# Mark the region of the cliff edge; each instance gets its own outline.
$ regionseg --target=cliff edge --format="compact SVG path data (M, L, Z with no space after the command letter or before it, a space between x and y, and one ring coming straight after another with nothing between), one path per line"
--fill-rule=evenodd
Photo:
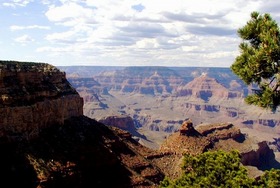
M62 125L66 119L75 116L79 116L83 115L83 100L67 80L65 73L50 64L44 63L32 63L12 61L0 61L0 137L2 142L16 141L25 139L28 140L37 136L39 132L43 129L56 124Z
M137 143L128 132L112 127L107 126L92 119L83 116L83 100L66 79L65 74L52 65L41 63L32 63L9 61L0 61L0 163L1 185L7 185L11 187L32 187L37 188L64 187L156 187L164 179L164 174L144 156L154 152Z

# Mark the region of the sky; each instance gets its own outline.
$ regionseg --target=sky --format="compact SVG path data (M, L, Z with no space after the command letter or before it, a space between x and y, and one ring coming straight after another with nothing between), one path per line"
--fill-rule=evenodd
M84 65L105 66L177 66L212 67L230 67L239 52L238 46L241 41L237 34L237 30L243 26L249 21L251 12L268 13L280 24L280 1L272 0L8 0L10 1L0 0L0 59L35 62L43 62L58 66Z

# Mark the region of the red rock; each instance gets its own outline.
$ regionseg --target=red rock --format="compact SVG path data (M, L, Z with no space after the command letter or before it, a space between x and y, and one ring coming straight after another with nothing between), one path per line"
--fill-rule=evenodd
M43 63L37 63L7 62L1 61L0 64L0 115L1 122L0 127L0 135L9 140L13 140L30 139L36 137L41 130L55 124L63 124L65 120L71 117L83 115L83 100L76 91L69 83L66 79L65 73L60 71L55 67L51 65Z
M196 78L192 81L188 83L184 86L178 87L177 91L177 95L180 96L194 96L194 97L203 99L204 101L208 101L210 97L223 98L230 98L241 97L241 93L235 92L231 92L225 87L221 84L215 79L210 77L205 74L200 75L202 76Z

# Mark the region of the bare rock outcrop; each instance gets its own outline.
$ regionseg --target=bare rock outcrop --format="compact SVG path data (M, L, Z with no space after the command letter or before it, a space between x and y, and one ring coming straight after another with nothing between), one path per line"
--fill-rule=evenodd
M113 126L119 128L123 130L128 130L126 131L134 132L135 130L134 122L132 118L129 116L124 115L121 115L117 116L108 116L101 119L98 121L104 124L109 126Z
M241 153L242 157L241 160L242 164L252 166L258 167L261 169L267 169L273 165L272 163L275 162L275 156L273 151L268 145L266 141L264 141L254 144L258 147L253 147L253 148L247 151L245 151Z
M234 91L230 91L215 79L208 76L204 72L201 76L196 78L192 81L183 86L178 87L177 92L177 96L191 96L202 99L202 100L207 101L212 97L225 98L241 98L242 94L239 92Z
M180 135L191 136L196 136L200 135L200 133L194 129L192 121L189 119L185 121L184 121L180 129L179 128L180 134Z
M233 124L229 123L222 123L220 124L213 124L197 127L197 131L202 135L207 137L212 140L223 140L232 139L239 142L243 142L245 138L245 134L241 133L240 129L236 128Z
M65 73L50 64L42 63L32 63L9 61L0 61L0 136L2 141L10 141L26 139L30 139L36 137L41 130L50 126L57 124L63 124L65 120L71 117L83 115L83 100L76 91L69 83L65 77Z
M182 127L176 132L169 136L166 140L161 146L159 150L161 153L165 153L167 154L158 159L154 159L155 163L159 165L165 173L169 175L169 177L175 178L179 176L178 170L183 156L185 154L197 155L207 151L215 150L219 150L230 151L235 149L239 151L241 155L241 160L244 165L254 166L259 169L263 169L277 165L274 157L273 150L269 147L267 142L263 141L259 141L253 138L251 138L246 134L242 133L239 128L230 123L213 124L209 124L199 125L194 128L192 124L191 120L183 121ZM164 159L165 163L159 162Z

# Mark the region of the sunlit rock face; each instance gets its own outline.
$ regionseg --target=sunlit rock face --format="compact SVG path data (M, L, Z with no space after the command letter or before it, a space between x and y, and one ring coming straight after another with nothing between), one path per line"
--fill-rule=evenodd
M172 93L176 87L184 82L183 78L182 78L174 71L165 67L127 67L126 69L109 72L104 72L94 77L101 85L114 90L120 91L126 93L137 93L149 95L158 95Z
M3 141L10 141L26 139L30 139L36 137L41 130L50 126L57 124L63 124L65 120L71 117L83 115L83 100L76 91L69 83L65 77L65 73L50 64L40 63L32 63L9 61L0 61L0 136Z
M177 95L180 96L191 96L202 99L204 101L208 101L211 97L228 99L229 98L239 98L243 97L241 92L231 91L221 84L215 79L210 77L206 74L202 74L202 75L196 78L192 81L188 83L184 86L178 87L177 91Z
M265 132L280 133L279 108L275 114L260 108L253 105L249 105L244 101L244 97L251 93L254 86L247 86L227 68L171 67L124 67L114 68L102 67L87 67L83 69L72 67L73 71L68 71L66 75L74 75L69 80L83 98L85 103L84 108L84 115L96 119L100 119L108 115L112 116L127 115L133 118L134 122L137 122L137 127L145 127L150 130L155 131L173 132L179 129L183 119L191 118L195 124L208 123L231 122L235 124ZM77 78L77 74L72 73L79 73L80 78Z

